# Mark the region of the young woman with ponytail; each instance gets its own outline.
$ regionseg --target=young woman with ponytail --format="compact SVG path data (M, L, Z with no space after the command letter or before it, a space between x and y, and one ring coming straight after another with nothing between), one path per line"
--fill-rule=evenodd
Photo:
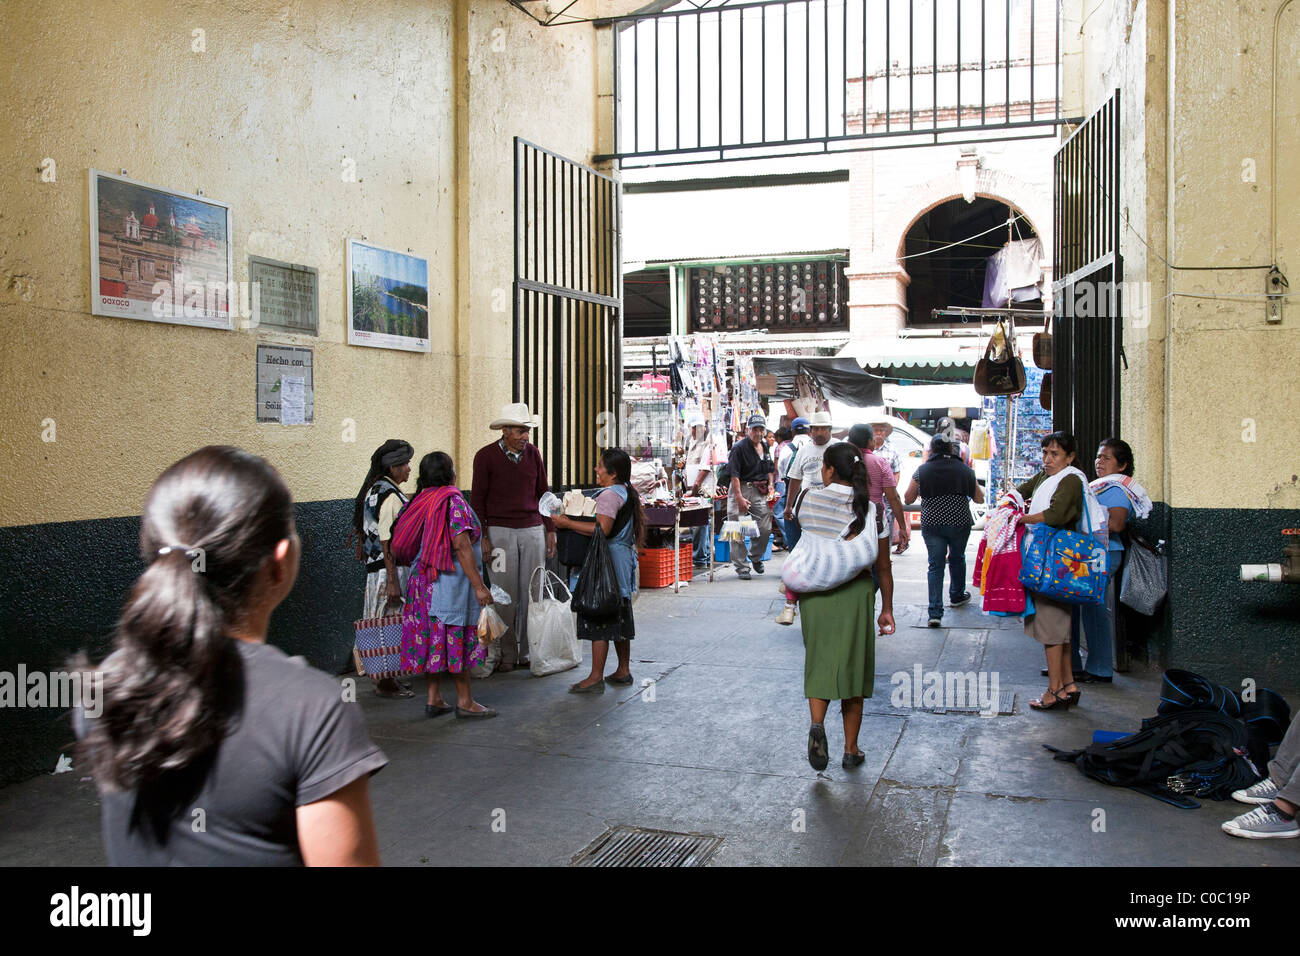
M866 467L855 446L838 442L825 449L822 465L823 487L807 491L796 507L802 535L851 539L860 534L874 534L879 540L874 568L879 583L881 606L877 617L870 567L834 590L801 594L799 600L805 651L804 692L809 701L812 724L808 736L808 761L818 772L827 766L829 757L824 722L831 700L840 700L845 737L842 767L850 770L866 760L857 745L863 710L863 698L873 696L875 628L879 625L881 634L893 634L895 625L892 612L893 586L889 547L889 531L872 502Z
M265 460L234 447L208 446L171 465L151 487L142 516L141 553L147 567L131 591L119 621L113 651L99 668L104 687L101 716L78 719L81 752L100 789L106 851L112 865L377 865L379 861L367 779L388 761L369 739L359 707L344 701L337 681L266 643L269 615L294 586L301 548L294 526L292 497L281 477Z

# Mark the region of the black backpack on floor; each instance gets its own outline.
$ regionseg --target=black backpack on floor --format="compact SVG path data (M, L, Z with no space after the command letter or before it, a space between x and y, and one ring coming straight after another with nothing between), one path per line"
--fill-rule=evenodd
M1220 712L1204 710L1185 710L1145 721L1142 731L1109 743L1095 743L1085 749L1068 752L1044 745L1059 760L1073 762L1083 774L1108 785L1134 788L1148 794L1182 806L1197 806L1194 802L1178 799L1176 795L1226 799L1235 790L1250 786L1263 776L1246 757L1247 735L1243 722Z

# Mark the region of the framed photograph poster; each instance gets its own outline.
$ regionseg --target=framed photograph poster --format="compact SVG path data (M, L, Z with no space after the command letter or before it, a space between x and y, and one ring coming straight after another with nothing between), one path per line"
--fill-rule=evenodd
M359 240L348 239L346 248L348 344L415 351L430 352L429 327L428 260L403 253L381 248Z
M92 314L230 330L233 326L233 313L241 304L231 300L238 294L233 272L233 251L230 205L206 198L169 190L93 169L89 171L91 247Z

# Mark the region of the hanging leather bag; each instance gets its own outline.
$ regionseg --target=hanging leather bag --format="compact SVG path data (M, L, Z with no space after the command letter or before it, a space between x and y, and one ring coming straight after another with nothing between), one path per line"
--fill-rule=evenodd
M1040 333L1035 333L1032 340L1033 360L1038 368L1049 372L1052 368L1052 342L1051 323L1050 316L1046 321L1044 331Z
M977 363L973 384L977 393L983 396L1014 395L1024 391L1028 382L1023 363L1015 354L1013 330L1004 331L1007 327L1005 321L1000 321L991 338L984 357Z
M1052 404L1052 372L1047 372L1044 376L1041 383L1039 397L1040 405L1046 410L1051 410Z

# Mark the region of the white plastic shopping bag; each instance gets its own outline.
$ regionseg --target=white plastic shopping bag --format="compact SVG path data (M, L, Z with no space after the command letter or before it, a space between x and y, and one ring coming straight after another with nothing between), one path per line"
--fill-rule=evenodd
M576 624L570 608L571 594L562 580L543 566L539 566L532 574L529 585L528 634L532 675L541 676L570 669L580 664L582 660L581 646L576 636ZM562 601L557 593L557 585L564 597Z

